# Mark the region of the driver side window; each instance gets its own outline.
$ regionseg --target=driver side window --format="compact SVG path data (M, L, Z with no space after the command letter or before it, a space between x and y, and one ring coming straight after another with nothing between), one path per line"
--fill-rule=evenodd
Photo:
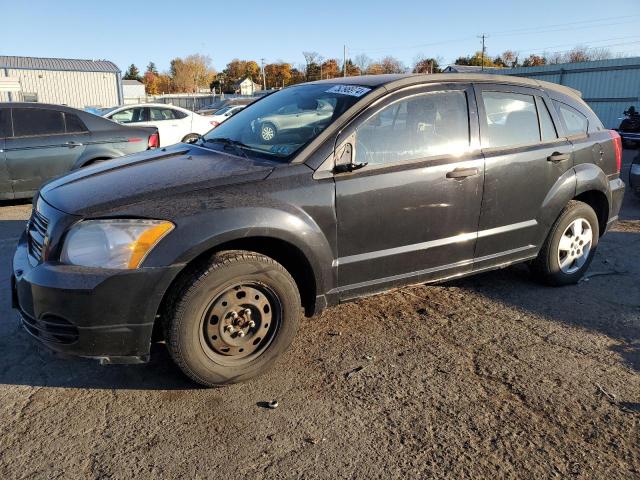
M374 165L386 164L446 154L459 155L469 150L470 140L467 99L464 91L453 90L420 94L390 104L365 121L357 130L356 163L368 163Z

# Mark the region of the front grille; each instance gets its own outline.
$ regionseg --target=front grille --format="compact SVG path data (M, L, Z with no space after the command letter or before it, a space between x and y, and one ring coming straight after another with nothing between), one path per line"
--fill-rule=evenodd
M76 342L79 337L79 332L76 326L75 326L68 321L60 317L49 315L44 316L42 319L35 319L21 311L22 322L25 328L30 334L44 341L63 344L70 344Z
M37 209L33 209L31 217L28 224L28 248L30 256L38 262L42 261L47 242L47 235L48 221Z

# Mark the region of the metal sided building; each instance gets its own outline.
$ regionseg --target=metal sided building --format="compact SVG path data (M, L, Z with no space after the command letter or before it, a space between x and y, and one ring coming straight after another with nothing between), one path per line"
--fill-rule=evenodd
M114 63L104 60L86 60L7 56L0 56L0 101L27 101L67 105L75 108L116 106L122 104L122 95L121 72Z
M554 64L535 67L521 67L509 69L492 70L490 73L513 75L552 82L571 87L580 91L583 98L595 112L607 128L618 128L624 110L633 105L640 111L640 57L633 57L574 63Z

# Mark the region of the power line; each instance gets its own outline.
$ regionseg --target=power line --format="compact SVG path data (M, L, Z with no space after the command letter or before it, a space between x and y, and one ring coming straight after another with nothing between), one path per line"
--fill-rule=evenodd
M607 26L613 26L631 23L638 21L629 19L640 17L640 15L628 15L626 16L607 17L603 18L555 24L535 28L529 27L521 29L517 29L498 32L490 34L494 37L549 33L554 33L569 30L596 28ZM385 47L371 48L350 48L351 53L371 53L420 48L467 41L475 37L465 37L463 38L451 39L428 43L409 45L401 45ZM622 22L605 23L600 22L625 18L626 20ZM573 25L578 25L570 28L558 28L561 27L569 27ZM585 23L593 23L590 25L579 25Z
M578 21L570 22L566 22L558 24L547 25L541 28L548 28L563 27L572 25L576 25L586 23L593 23L608 22L611 20L625 19L628 20L631 18L640 17L640 15L625 15L623 16L610 17L606 17L595 19ZM496 32L492 35L500 35L512 33L516 33L524 31L539 31L540 28L532 27L519 28L521 29L508 30L500 32ZM593 26L599 26L598 24Z

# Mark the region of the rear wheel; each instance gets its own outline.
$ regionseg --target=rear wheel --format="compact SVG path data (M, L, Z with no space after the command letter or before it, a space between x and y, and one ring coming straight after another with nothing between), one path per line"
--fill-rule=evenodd
M594 256L599 237L599 226L598 219L593 209L587 204L577 201L571 201L555 222L538 256L532 263L532 269L538 278L551 285L564 285L577 283L588 268Z
M295 282L286 270L271 258L256 253L243 251L231 251L217 254L208 264L189 278L179 287L169 313L167 329L167 341L170 354L185 374L198 383L208 386L222 385L239 382L253 377L267 370L292 342L298 327L301 310L301 302Z
M200 135L193 133L191 133L187 135L182 139L182 143L193 143L197 141L200 137Z

